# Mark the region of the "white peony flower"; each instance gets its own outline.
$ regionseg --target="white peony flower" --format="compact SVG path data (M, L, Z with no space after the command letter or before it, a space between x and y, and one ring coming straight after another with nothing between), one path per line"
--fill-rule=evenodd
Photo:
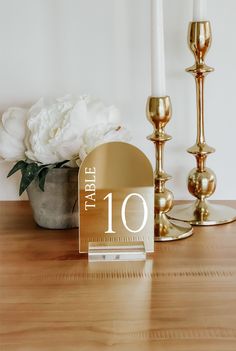
M7 111L3 113L2 118L0 122L0 158L11 161L17 161L25 159L25 147L24 140L26 133L26 126L27 112L24 108L12 107L7 110Z
M116 123L117 124L111 123L101 123L88 128L83 134L81 138L81 145L79 149L79 158L83 161L90 151L91 152L97 146L107 142L117 141L130 142L131 138L130 132L125 128Z
M119 120L118 111L114 106L106 107L103 103L98 100L94 100L87 96L83 96L76 100L69 96L67 96L48 103L44 99L40 99L36 104L32 106L28 113L28 119L27 123L28 129L28 133L25 141L27 148L26 155L30 160L43 163L43 164L59 162L65 160L73 160L81 147L82 141L81 136L86 128L98 123L105 123L116 122Z

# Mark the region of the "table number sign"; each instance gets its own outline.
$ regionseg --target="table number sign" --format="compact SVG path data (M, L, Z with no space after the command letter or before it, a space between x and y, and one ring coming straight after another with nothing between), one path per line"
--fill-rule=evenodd
M83 162L80 167L79 178L79 195L80 205L79 234L79 252L88 254L90 260L110 261L117 260L136 260L145 259L146 252L154 252L154 203L153 170L149 161L145 155L137 148L130 144L119 142L110 142L99 146L90 153Z

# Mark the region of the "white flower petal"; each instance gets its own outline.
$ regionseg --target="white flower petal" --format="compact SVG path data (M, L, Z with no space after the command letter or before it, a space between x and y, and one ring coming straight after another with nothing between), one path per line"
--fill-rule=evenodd
M130 142L131 138L130 132L125 128L117 124L111 123L102 123L97 125L96 125L89 128L85 131L81 138L82 142L81 146L79 150L79 156L83 161L88 154L88 153L92 151L97 146L107 142L118 141L126 142Z
M17 139L8 134L4 128L2 122L0 122L0 158L13 161L17 161L25 158L25 148L23 143Z
M15 138L19 140L23 139L25 135L26 123L27 112L25 109L19 108L15 107L17 108L10 108L2 114L2 122L3 126L7 133L8 133Z

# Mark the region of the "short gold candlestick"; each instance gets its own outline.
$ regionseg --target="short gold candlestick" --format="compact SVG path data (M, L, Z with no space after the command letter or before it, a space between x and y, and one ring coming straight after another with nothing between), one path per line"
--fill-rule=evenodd
M175 206L169 214L170 218L189 222L194 225L216 225L230 222L236 219L236 211L232 208L225 206L214 205L205 200L214 193L216 186L216 177L213 171L205 166L208 155L216 151L213 148L207 145L205 140L204 123L204 82L206 75L215 70L205 64L205 57L211 45L212 38L210 21L204 21L202 22L191 22L189 26L188 39L189 48L193 53L195 60L195 65L185 70L194 76L196 85L197 119L197 134L196 143L186 151L195 156L197 167L192 170L188 176L188 190L197 200L193 204L187 205L181 205Z
M169 220L166 215L173 205L173 193L165 188L165 184L171 177L163 170L163 154L165 142L171 139L171 136L165 133L164 129L171 117L171 103L170 99L167 95L166 97L149 97L147 104L147 117L153 126L154 127L154 131L152 135L147 138L155 143L156 151L156 169L154 174L155 190L155 241L171 241L186 238L192 234L192 226L183 222L174 223Z

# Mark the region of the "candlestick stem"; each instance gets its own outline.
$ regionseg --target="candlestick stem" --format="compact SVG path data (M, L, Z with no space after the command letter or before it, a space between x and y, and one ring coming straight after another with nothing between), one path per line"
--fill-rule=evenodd
M204 144L205 142L204 122L204 76L198 76L200 77L196 77L196 83L197 103L197 117L198 121L197 136L197 144Z

